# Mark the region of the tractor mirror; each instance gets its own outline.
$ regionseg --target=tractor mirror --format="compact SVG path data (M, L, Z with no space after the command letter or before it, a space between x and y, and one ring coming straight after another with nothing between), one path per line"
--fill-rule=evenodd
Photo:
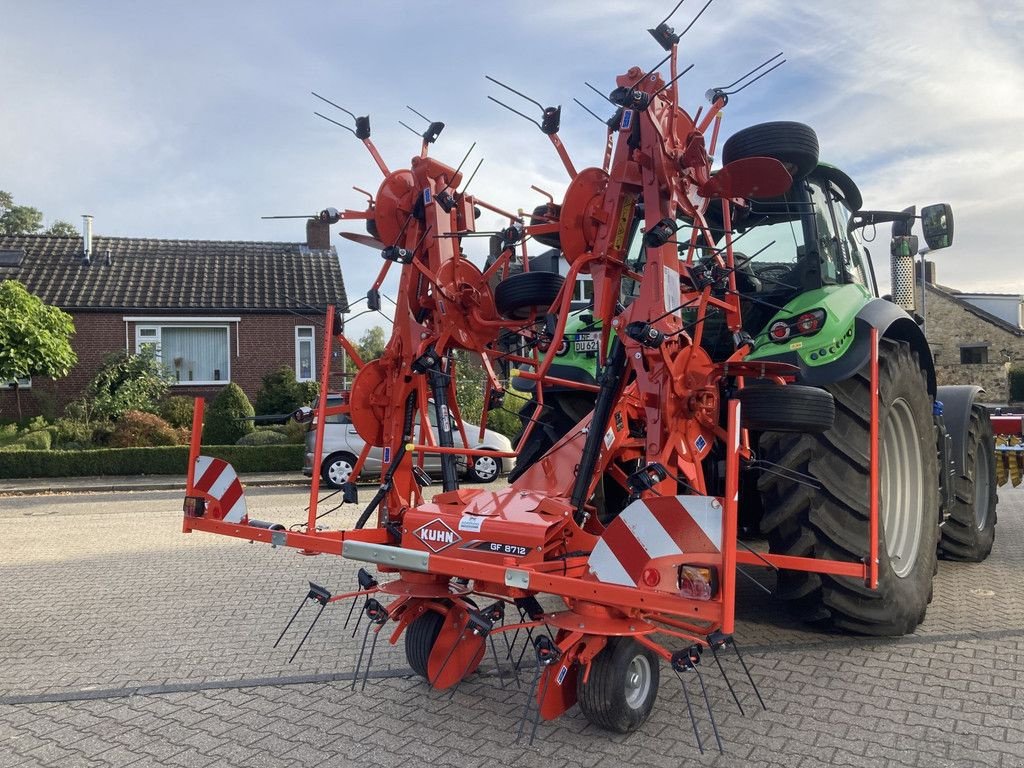
M925 241L932 251L950 246L953 239L954 223L951 205L943 203L923 207L921 213L922 225Z

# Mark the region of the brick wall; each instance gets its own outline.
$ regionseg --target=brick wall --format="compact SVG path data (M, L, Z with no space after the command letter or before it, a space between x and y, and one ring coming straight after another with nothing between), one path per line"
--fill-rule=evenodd
M927 336L935 355L938 385L977 384L987 390L983 401L991 403L1008 403L1008 384L1007 373L1011 362L1024 362L1024 339L999 326L982 319L940 293L930 289L927 296L926 311ZM960 364L960 345L988 344L988 362L984 364Z
M31 389L20 391L22 411L26 418L36 415L60 415L67 403L76 398L94 376L108 355L126 350L126 333L128 350L135 353L136 323L123 321L126 313L73 313L76 331L71 343L80 360L68 377L57 381L35 378ZM282 365L295 366L295 327L314 325L316 375L318 379L323 339L322 328L298 316L288 315L241 315L240 323L228 322L231 360L230 377L253 399L264 375ZM208 386L174 385L170 392L176 395L215 397L223 387L218 385ZM10 391L0 390L0 418L14 418L16 414L15 394ZM203 317L217 317L203 313Z

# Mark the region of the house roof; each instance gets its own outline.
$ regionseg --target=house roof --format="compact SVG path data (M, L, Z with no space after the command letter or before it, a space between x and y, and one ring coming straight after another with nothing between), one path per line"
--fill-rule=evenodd
M930 291L941 295L977 317L1019 337L1024 337L1024 329L997 316L984 310L961 297L962 295L969 296L978 296L982 294L974 293L963 293L951 288L934 283L928 283L927 286Z
M88 311L156 310L169 312L226 311L245 313L323 312L332 303L346 311L347 299L338 258L335 250L313 250L300 243L155 239L94 236L90 266L82 264L83 238L41 235L0 236L0 251L24 251L24 258L0 260L0 279L16 279L47 303L69 310Z

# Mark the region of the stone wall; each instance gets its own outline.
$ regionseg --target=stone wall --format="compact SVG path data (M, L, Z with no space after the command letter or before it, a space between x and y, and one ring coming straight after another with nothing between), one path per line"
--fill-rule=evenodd
M926 305L926 333L935 357L938 385L975 384L982 386L986 391L984 403L1008 403L1008 371L1011 363L1024 362L1024 335L1020 336L996 324L979 317L943 293L929 288ZM988 350L988 364L962 364L960 355L961 345L986 345Z

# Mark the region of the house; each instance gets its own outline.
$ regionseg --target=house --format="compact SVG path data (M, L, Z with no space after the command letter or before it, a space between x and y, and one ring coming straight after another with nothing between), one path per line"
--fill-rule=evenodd
M935 360L938 384L978 384L986 390L985 402L997 404L1009 402L1008 372L1011 364L1024 362L1024 329L1021 325L1021 306L1024 296L1017 294L966 293L928 281L923 310L926 332Z
M299 380L317 379L323 340L322 324L329 303L346 312L347 302L339 261L325 224L307 222L307 243L151 239L91 236L91 218L87 218L82 237L55 237L43 235L0 236L0 280L13 279L23 283L31 293L71 314L77 331L71 342L79 361L69 376L59 380L24 380L18 383L24 415L60 413L65 405L79 395L111 353L154 347L173 380L173 394L213 397L227 382L235 382L252 398L265 374L285 364L295 368ZM0 413L13 414L15 393L8 387L0 391Z

